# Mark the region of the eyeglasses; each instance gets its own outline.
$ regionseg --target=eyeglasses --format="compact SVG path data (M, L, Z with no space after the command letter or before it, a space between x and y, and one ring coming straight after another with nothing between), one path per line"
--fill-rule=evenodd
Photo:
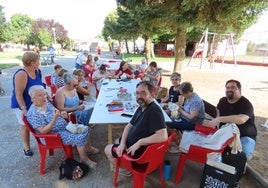
M175 81L179 81L181 79L177 78L173 78L170 80Z
M148 93L146 91L143 91L139 92L135 92L134 95L136 96L140 96L138 95L142 96L146 96Z
M225 88L228 89L235 90L239 89L235 86L226 86Z

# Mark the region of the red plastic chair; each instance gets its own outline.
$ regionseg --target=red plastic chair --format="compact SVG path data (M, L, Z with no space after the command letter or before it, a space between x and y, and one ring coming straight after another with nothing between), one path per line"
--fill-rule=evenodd
M180 182L183 170L186 160L189 160L205 164L207 159L207 154L214 152L221 153L222 153L228 144L232 142L233 138L232 136L230 139L226 140L226 142L224 143L220 149L215 150L198 146L192 145L190 145L188 152L189 153L181 152L180 155L178 163L177 170L175 178L175 183L177 184ZM194 130L202 133L206 135L215 133L217 130L217 129L202 125L196 125Z
M26 118L26 116L24 116L23 119L24 122L26 127L32 134L35 138L37 142L39 148L40 156L40 174L44 174L45 171L46 155L47 150L49 150L49 154L50 156L54 154L54 149L63 149L67 158L73 158L72 147L71 145L64 145L62 142L61 138L58 134L54 133L42 134L36 133L34 129L32 127L28 122ZM44 142L41 141L43 141L44 138Z
M170 135L167 141L160 143L153 144L147 147L147 148L143 154L137 159L133 159L132 157L125 153L119 158L117 158L116 163L116 167L114 175L114 180L113 184L116 188L118 184L117 180L119 171L119 167L122 166L128 170L133 174L133 182L134 188L143 188L146 176L148 174L158 168L159 170L162 187L166 187L165 186L163 175L163 163L165 154L168 148L171 141L174 137L174 133Z
M46 77L45 75L45 81L46 85L50 88L51 92L51 96L55 95L57 90L58 89L56 85L51 84L51 75L47 75Z

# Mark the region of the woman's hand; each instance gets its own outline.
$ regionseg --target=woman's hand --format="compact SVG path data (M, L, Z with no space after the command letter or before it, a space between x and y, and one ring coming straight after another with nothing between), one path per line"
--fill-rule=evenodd
M79 105L77 109L80 110L84 110L85 109L85 105L84 104L80 104L82 105Z
M60 114L61 117L65 119L68 119L68 113L65 111L61 111Z
M58 109L54 109L53 118L56 120L60 115L60 111Z

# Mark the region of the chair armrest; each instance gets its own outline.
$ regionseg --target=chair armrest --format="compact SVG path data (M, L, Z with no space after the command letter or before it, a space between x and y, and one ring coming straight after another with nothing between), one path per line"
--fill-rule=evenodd
M201 132L202 133L206 135L215 133L217 130L218 129L210 127L203 125L197 124L195 127L195 131Z

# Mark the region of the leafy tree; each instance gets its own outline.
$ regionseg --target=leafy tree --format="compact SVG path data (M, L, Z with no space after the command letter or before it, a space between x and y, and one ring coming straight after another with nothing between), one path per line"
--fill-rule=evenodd
M33 21L30 17L24 14L14 14L11 18L9 22L7 24L7 30L9 34L7 38L11 41L15 43L18 43L27 44L27 37L30 36L31 30L31 25Z
M216 32L231 33L241 33L252 24L255 23L262 11L268 9L268 1L256 0L237 0L233 1L215 0L198 0L194 1L182 0L177 1L171 0L160 0L156 1L148 0L141 0L137 1L133 0L117 0L117 2L120 6L124 6L131 10L132 13L138 18L140 26L143 26L144 30L143 34L150 36L153 31L158 34L157 30L163 31L163 27L168 31L173 31L176 33L175 42L175 61L174 70L180 72L182 60L184 59L187 35L188 31L194 31L194 29L203 29L208 28Z
M32 25L32 30L34 35L36 35L39 40L37 42L42 45L48 45L52 43L53 43L54 36L54 32L53 29L55 29L55 38L57 42L63 46L64 46L66 41L68 41L68 35L67 37L68 32L64 29L64 26L59 23L54 21L55 20L46 20L39 18L41 19L37 19ZM50 37L48 39L47 35L48 33ZM45 39L45 41L41 41L44 39Z

